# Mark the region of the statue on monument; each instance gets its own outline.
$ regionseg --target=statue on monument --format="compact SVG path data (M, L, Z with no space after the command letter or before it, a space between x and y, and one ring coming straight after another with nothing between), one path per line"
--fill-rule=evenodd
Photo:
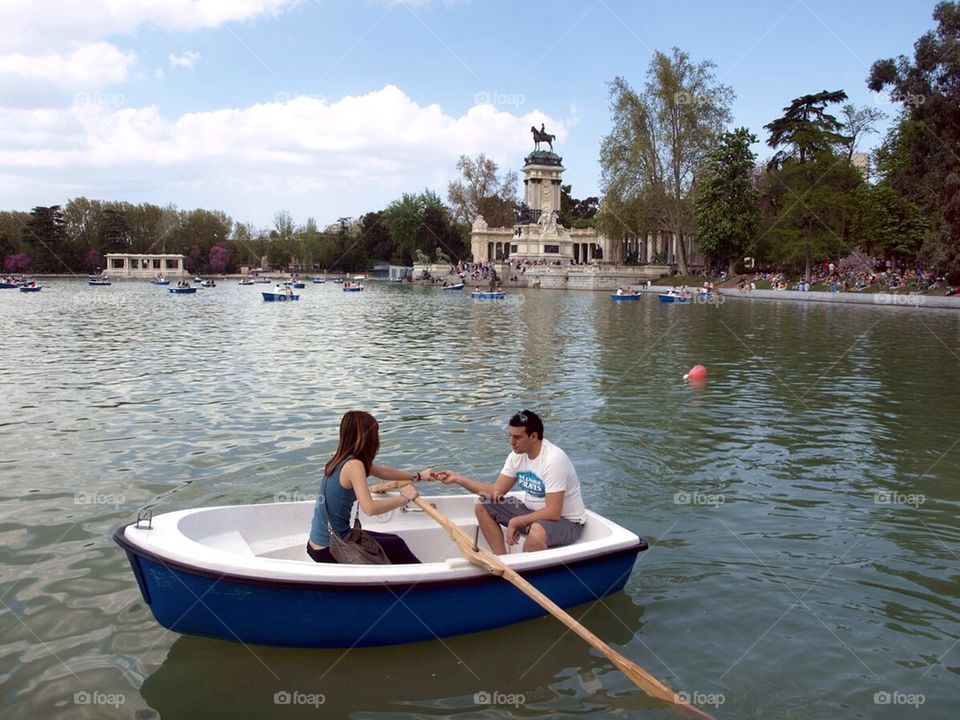
M541 142L549 143L550 151L553 152L553 140L555 140L555 135L547 133L545 130L545 124L542 122L540 131L533 126L531 128L536 151L539 151Z

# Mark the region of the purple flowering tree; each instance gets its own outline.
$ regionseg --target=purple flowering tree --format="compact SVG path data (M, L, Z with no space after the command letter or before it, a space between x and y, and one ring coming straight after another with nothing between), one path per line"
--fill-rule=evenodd
M216 273L223 273L229 264L230 256L229 251L225 248L215 244L211 249L209 255L209 265L212 271Z
M184 265L189 273L194 274L198 272L201 266L202 254L200 247L196 245L192 245L189 249L184 261Z
M27 253L16 253L18 254L6 255L4 262L4 268L5 272L18 273L26 272L30 269L31 259Z
M89 274L93 274L105 267L104 266L104 257L101 253L94 249L92 249L85 255L84 262L84 268Z

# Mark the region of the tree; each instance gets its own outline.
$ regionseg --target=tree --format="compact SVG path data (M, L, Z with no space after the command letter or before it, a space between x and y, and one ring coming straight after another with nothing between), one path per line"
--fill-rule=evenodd
M438 196L431 191L426 190L416 195L406 193L398 200L391 203L384 212L384 221L394 242L401 248L402 255L410 259L411 263L418 250L432 257L438 247L447 255L459 257L459 236L448 211Z
M764 126L771 133L767 144L774 149L787 145L785 150L778 151L771 162L771 167L779 167L789 158L795 159L802 163L809 157L827 150L849 145L851 139L840 132L844 127L836 117L825 112L826 105L847 100L847 95L843 90L825 91L818 93L805 95L794 99L789 106L785 107L783 116Z
M582 200L572 197L572 184L561 185L560 222L567 227L586 228L594 226L593 219L599 210L600 200L595 195Z
M472 224L478 215L482 215L489 226L499 227L511 226L514 221L514 209L517 205L517 195L518 175L512 171L507 172L502 179L498 177L498 165L482 153L474 160L462 154L457 164L457 169L461 174L461 179L450 183L448 187L448 200L452 207L456 220L468 226Z
M940 267L960 283L960 159L957 152L960 142L960 10L957 2L939 2L932 13L937 26L920 37L914 45L914 59L903 56L876 61L871 68L867 85L874 92L890 89L891 99L902 104L900 120L891 130L878 154L878 168L882 176L898 194L916 204L928 218L930 228L920 253L935 267Z
M852 104L847 104L842 107L844 133L849 140L847 158L851 160L861 139L868 134L873 134L877 132L875 124L887 116L881 110L867 106L859 108Z
M737 261L747 255L759 228L761 220L759 193L752 181L752 173L756 157L749 147L758 140L747 128L740 128L722 134L718 144L709 154L704 173L696 190L695 207L698 230L697 244L700 251L718 260L726 260L731 276Z
M872 254L882 256L916 256L929 226L927 219L916 204L897 194L887 181L874 185L864 184L857 191L857 210L853 220L852 235L853 240L864 247Z
M33 208L27 227L27 233L30 241L36 251L38 258L37 264L40 271L74 271L65 257L65 243L66 235L64 227L63 211L58 204L50 207L38 206Z
M385 215L384 211L366 213L360 219L360 236L365 254L371 259L394 262L398 264L403 264L403 259L397 245L394 241L384 219Z
M30 268L31 264L31 259L28 253L22 252L17 254L7 255L4 260L4 269L6 272L19 273L27 272Z
M850 249L851 224L857 209L856 189L864 183L861 173L844 157L827 148L806 157L804 163L789 158L779 169L767 170L761 185L762 203L766 212L767 227L763 234L769 237L773 259L783 262L803 261L804 278L811 280L811 262L824 261Z
M209 266L211 271L215 273L224 273L228 266L230 261L230 254L228 249L221 245L215 245L210 249L209 258Z
M730 88L719 83L714 76L715 65L707 60L695 65L685 53L674 47L671 54L655 53L648 70L644 94L639 94L620 76L610 83L611 111L614 130L603 141L601 147L601 174L604 192L603 211L612 212L617 208L629 207L634 211L631 217L615 222L604 220L605 226L618 225L628 228L632 234L645 232L650 226L635 226L635 221L653 219L657 229L667 229L681 240L694 229L692 197L694 178L730 116L730 105L734 96ZM679 273L688 273L684 242L678 242Z
M105 265L105 258L100 252L95 249L90 249L86 254L84 258L84 268L87 273L92 274L102 270Z

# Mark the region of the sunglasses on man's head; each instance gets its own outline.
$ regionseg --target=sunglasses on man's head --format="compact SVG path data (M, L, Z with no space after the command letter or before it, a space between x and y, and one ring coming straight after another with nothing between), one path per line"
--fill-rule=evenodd
M513 416L518 420L523 423L527 423L529 421L529 417L525 411L519 411Z

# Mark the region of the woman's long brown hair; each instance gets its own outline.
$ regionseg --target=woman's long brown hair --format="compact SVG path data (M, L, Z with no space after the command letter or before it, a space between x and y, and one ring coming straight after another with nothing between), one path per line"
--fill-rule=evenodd
M367 412L353 410L344 414L340 424L340 436L338 448L333 456L325 466L324 471L325 475L330 476L338 465L351 456L363 462L366 474L370 476L371 466L379 448L379 427L375 418Z

